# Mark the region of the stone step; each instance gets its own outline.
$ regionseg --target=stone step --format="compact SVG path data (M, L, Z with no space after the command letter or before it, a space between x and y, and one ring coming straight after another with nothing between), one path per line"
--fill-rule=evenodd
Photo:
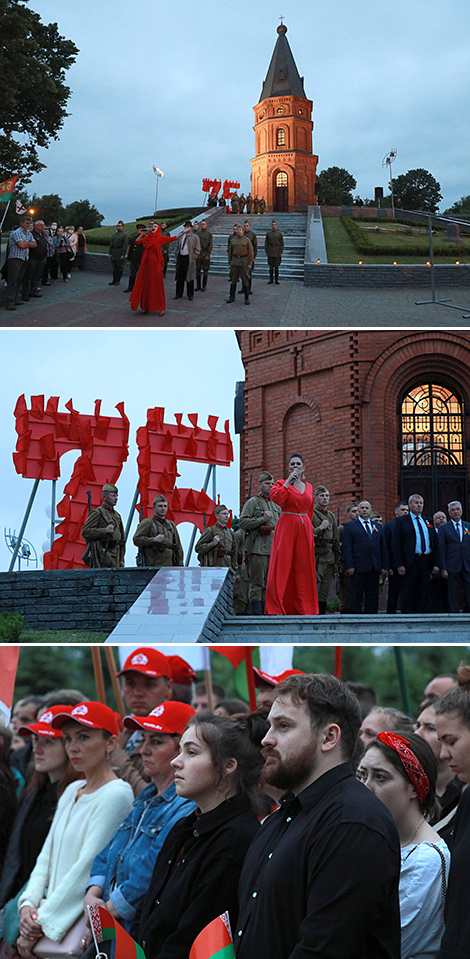
M291 616L248 617L230 616L224 620L217 642L232 644L240 642L249 644L274 643L312 644L319 643L332 643L340 645L348 643L394 644L407 643L469 643L469 616L462 614L411 615L407 614L350 615L335 614L313 617Z

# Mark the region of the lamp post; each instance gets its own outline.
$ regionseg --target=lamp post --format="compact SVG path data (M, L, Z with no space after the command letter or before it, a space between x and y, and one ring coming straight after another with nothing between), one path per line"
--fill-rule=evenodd
M389 171L389 179L391 196L392 212L392 218L396 217L395 216L394 202L393 189L391 169L391 164L395 159L397 155L397 149L392 149L383 159L382 163L382 167L387 166Z
M158 206L158 192L159 178L164 178L164 174L159 168L154 165L153 167L153 171L156 175L156 188L155 211L155 215L157 214Z

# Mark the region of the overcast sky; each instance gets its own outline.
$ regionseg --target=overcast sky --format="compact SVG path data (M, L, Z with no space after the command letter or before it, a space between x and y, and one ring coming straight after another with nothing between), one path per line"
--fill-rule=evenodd
M223 430L225 421L229 419L235 459L232 467L217 467L217 488L222 500L237 513L239 480L239 443L233 429L233 400L236 381L245 379L235 334L225 330L127 331L71 331L47 330L0 331L1 354L4 358L4 374L0 388L1 496L0 509L0 569L8 569L11 556L4 543L3 529L19 530L34 481L17 475L12 458L17 439L14 411L18 397L24 392L29 409L31 395L60 396L59 411L66 412L65 403L72 397L75 409L84 414L94 412L94 399L102 399L101 413L106 416L120 416L114 407L122 400L130 423L129 456L119 479L119 510L126 523L137 482L137 448L135 440L137 428L146 424L148 407L165 406L165 422L175 423L174 413L184 413L183 423L189 425L185 414L199 412L199 426L207 429L207 415L219 416L217 428ZM25 535L41 557L49 525L45 510L51 502L51 482L40 483L33 511ZM179 462L179 488L202 488L207 466ZM73 451L61 457L61 477L57 484L57 501L61 499L78 453ZM184 543L189 541L189 526L185 523L180 529ZM136 550L131 546L131 565Z
M254 149L253 114L276 41L280 14L285 18L288 39L308 97L314 101L314 152L319 155L319 170L335 165L346 168L357 179L357 191L364 197L373 197L375 185L387 186L381 159L393 148L399 152L392 169L395 176L423 166L441 183L442 210L470 191L468 164L470 81L468 0L355 0L329 0L287 0L277 7L269 0L240 0L236 3L142 0L82 0L58 3L54 0L29 0L45 22L57 21L61 34L75 42L80 52L66 79L72 90L68 116L58 141L40 155L48 168L33 179L29 192L59 194L65 203L88 197L111 224L120 216L126 221L153 212L155 199L154 163L166 176L159 183L159 209L200 203L202 177L238 178L247 193Z

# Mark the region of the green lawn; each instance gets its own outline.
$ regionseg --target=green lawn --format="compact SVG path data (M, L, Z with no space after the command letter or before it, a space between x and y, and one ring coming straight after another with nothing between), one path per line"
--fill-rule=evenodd
M374 252L366 253L358 252L354 243L341 220L337 218L323 218L323 225L329 263L358 263L360 259L365 264L391 264L394 260L399 264L419 264L424 265L429 258L429 238L416 227L411 236L404 232L406 228L403 224L387 224L385 232L375 232L374 228L364 231L374 246ZM434 235L434 260L436 264L453 264L458 257L460 263L468 265L470 261L470 240L464 240L457 258L454 253L445 255L442 250L442 238ZM411 254L406 252L409 247L416 248L416 244L423 249L422 255ZM396 253L380 254L381 247L389 247L392 241ZM376 225L369 223L360 223L361 228Z
M26 629L21 632L18 642L21 644L26 643L40 644L83 643L99 644L104 642L108 637L109 633L74 630L34 630Z

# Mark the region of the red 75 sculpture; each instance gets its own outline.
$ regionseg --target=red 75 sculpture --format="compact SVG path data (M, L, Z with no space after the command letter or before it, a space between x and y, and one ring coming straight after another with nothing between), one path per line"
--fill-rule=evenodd
M73 449L81 450L70 479L65 486L63 499L57 504L57 511L62 520L56 531L58 535L51 550L44 554L44 569L85 568L81 558L85 548L81 533L87 514L87 491L91 490L93 507L101 504L101 487L105 482L116 483L128 454L129 422L122 402L116 406L121 418L101 416L101 400L96 401L94 415L81 414L73 408L72 399L65 405L68 413L58 413L59 397L51 397L45 406L43 395L32 397L29 410L23 394L17 401L15 415L18 440L13 458L16 471L26 478L57 480L60 476L60 455ZM178 459L227 466L233 461L233 451L227 420L224 432L216 432L218 417L208 416L208 431L198 427L198 414L189 414L190 427L182 425L182 414L175 414L176 425L164 424L164 408L148 410L147 425L137 430L139 480L138 489L145 516L152 513L151 505L156 492L163 492L169 500L168 516L177 524L184 521L192 523L202 530L205 520L212 523L215 504L204 491L188 489L178 490L176 484Z

